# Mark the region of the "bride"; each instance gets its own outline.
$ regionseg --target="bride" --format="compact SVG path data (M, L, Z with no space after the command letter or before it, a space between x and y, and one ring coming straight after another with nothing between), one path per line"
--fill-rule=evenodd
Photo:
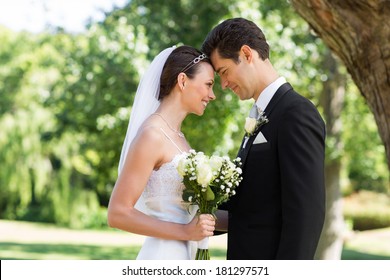
M132 110L130 120L119 163L119 175L112 193L108 207L108 222L109 226L130 232L147 236L136 259L194 259L196 251L196 242L213 234L215 222L211 215L196 215L196 209L192 208L188 212L188 207L181 197L184 186L176 169L179 160L183 153L189 151L190 147L184 135L180 129L182 122L188 114L202 115L208 103L216 98L213 92L214 72L209 60L206 56L196 49L188 46L166 48L155 58L144 75L138 87Z

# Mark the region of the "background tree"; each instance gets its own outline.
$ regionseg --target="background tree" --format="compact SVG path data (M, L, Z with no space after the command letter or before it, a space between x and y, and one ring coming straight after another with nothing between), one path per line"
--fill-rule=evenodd
M345 231L345 225L343 217L341 187L343 144L342 134L343 130L343 125L341 115L344 108L346 87L347 79L346 74L341 71L338 63L328 49L323 58L323 68L325 72L326 78L323 83L323 87L321 95L321 103L326 124L326 151L325 174L326 200L326 213L324 225L320 240L317 249L315 259L340 259L342 251Z
M327 0L290 0L297 12L305 19L324 42L343 62L355 83L366 100L375 118L386 151L388 167L390 168L390 63L390 22L388 16L390 12L390 1L376 0L347 0L343 1Z
M63 35L52 36L45 33L37 35L25 33L14 34L6 30L1 30L2 44L0 75L5 83L1 85L0 90L4 107L0 116L0 123L3 128L0 138L0 155L2 166L0 173L1 192L0 201L1 217L11 219L22 219L38 221L54 222L65 225L79 226L86 224L86 221L80 222L91 210L94 214L99 207L94 193L84 188L81 183L81 178L73 167L77 161L79 149L77 136L68 131L58 135L58 123L55 116L61 107L52 108L46 104L50 98L51 88L61 77L59 69L63 69L63 58L60 51L66 51L67 45ZM61 48L56 49L55 43L57 40L62 42Z

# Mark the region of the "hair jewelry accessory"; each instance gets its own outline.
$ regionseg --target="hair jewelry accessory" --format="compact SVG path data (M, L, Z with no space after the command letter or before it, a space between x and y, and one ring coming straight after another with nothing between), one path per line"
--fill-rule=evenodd
M207 57L205 54L202 54L200 55L194 59L181 70L180 72L184 72L188 70L196 64L198 63Z

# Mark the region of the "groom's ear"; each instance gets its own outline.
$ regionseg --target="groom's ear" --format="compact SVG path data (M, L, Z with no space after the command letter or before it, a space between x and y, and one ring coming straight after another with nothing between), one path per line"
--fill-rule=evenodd
M240 50L240 52L242 56L243 59L249 63L252 61L253 57L253 50L247 45L243 45Z

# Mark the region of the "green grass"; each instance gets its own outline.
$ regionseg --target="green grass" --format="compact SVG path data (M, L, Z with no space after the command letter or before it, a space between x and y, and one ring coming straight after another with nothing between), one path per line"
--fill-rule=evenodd
M352 250L344 248L342 254L342 260L390 260L390 255L386 254L388 255L373 254Z
M0 259L4 260L8 259L29 260L102 260L118 260L135 259L135 258L140 247L136 246L131 247L115 246L82 245L76 244L56 244L34 243L28 243L2 242L0 245L1 250L0 253Z
M6 224L0 220L0 259L5 260L134 260L140 248L139 242L134 239L117 242L119 238L130 236L126 233L111 230L93 231L81 231L58 228L52 225L47 225L32 223L7 221ZM390 228L356 234L356 235L346 242L342 254L342 259L347 260L390 260ZM214 247L210 247L211 260L221 260L225 259L226 248ZM8 224L13 226L10 231L6 232ZM64 238L57 237L62 234ZM50 239L55 236L57 239ZM71 240L68 236L73 236ZM97 236L98 238L92 239Z
M0 242L0 259L5 260L9 259L12 260L131 260L135 259L140 248L140 246L132 246L128 247L118 246L110 246L63 244L26 243L28 244L5 242ZM390 254L388 253L380 254L376 253L366 253L361 251L345 248L344 247L342 254L342 259L347 260L390 260ZM225 250L221 248L210 248L211 259L216 260L221 260L225 259Z
M355 260L390 260L390 228L385 228L381 229L364 231L358 233L351 237L345 244L342 255L342 259Z
M0 245L0 259L5 260L133 260L135 259L140 248L140 246L123 247L124 246L109 246L87 245L61 244L37 244L33 243L27 244L1 242ZM211 258L215 260L220 259L225 259L225 251L222 249L214 249L210 249Z
M0 255L0 259L5 260L9 259L10 260L134 260L140 248L139 246L133 246L128 248L115 246L101 246L65 244L56 245L54 244L23 244L2 242L0 245L1 250ZM390 255L372 254L344 248L342 255L342 260L390 260ZM212 260L221 260L225 259L225 253L224 249L215 248L210 250Z

